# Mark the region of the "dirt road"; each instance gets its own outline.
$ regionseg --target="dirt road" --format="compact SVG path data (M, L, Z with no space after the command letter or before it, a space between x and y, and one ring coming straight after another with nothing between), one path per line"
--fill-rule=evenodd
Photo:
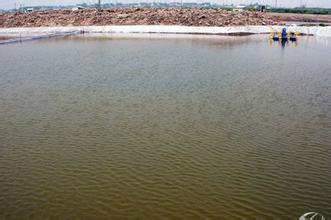
M322 15L304 14L285 13L270 13L269 15L275 19L276 20L286 22L292 21L295 22L314 22L327 23L331 23L331 15Z

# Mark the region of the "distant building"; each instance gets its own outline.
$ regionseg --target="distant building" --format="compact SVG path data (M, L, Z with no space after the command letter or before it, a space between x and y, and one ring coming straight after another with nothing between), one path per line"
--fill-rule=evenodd
M167 4L170 6L168 7L181 7L182 5L182 3L180 2L171 2Z
M183 3L183 6L186 8L198 8L199 6L197 3L193 2L187 2Z
M81 6L75 6L77 7L73 7L72 10L73 11L82 10L86 8Z
M33 7L22 7L18 9L20 12L28 13L39 10L37 9L36 9Z
M139 7L147 7L145 8L151 7L151 4L147 2L140 2L139 5Z
M201 3L200 6L202 8L211 8L212 7L211 3L207 2L203 3Z
M266 5L256 5L255 8L256 11L262 12L266 12L266 11L271 9L270 6Z
M18 11L28 13L36 11L44 11L56 9L58 8L54 6L29 6L27 7L20 7L18 10ZM12 10L15 11L17 10Z
M239 5L234 8L233 9L234 12L241 12L245 10L246 6L244 5Z

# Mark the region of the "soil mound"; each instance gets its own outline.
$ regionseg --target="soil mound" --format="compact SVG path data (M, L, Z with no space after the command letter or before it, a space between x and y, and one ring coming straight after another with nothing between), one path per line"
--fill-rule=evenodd
M23 13L19 12L13 13L0 13L0 27L29 27L52 26L79 26L102 25L174 25L197 26L227 26L250 25L273 25L279 22L271 16L265 13L251 12L247 11L239 12L233 12L220 9L186 9L168 8L164 9L150 8L115 8L113 9L102 9L104 10L89 9L73 11L69 10L37 11L39 12Z

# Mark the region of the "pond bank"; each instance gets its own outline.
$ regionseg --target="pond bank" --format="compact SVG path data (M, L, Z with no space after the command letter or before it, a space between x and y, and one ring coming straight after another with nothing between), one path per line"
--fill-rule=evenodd
M48 34L77 32L86 33L147 33L170 34L192 34L215 35L238 35L261 34L266 34L274 32L279 32L285 26L244 26L222 27L206 27L186 26L164 25L111 25L107 26L86 26L64 27L46 27L12 28L0 28L0 35L7 36L16 35L33 35ZM296 32L303 35L312 35L326 37L331 37L331 27L317 27L289 26L287 31Z

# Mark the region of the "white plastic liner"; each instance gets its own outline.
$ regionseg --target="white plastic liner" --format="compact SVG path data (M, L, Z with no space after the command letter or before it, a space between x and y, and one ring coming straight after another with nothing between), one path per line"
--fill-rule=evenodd
M283 27L285 27L290 31L297 32L302 34L313 35L324 37L331 37L331 27L322 27L316 26L312 27L296 26L244 26L222 27L207 27L185 26L163 25L113 25L109 26L78 26L72 27L68 26L64 27L44 27L22 28L0 28L0 34L11 34L15 35L20 34L24 35L39 34L65 33L70 32L76 32L76 31L88 33L156 33L179 34L214 34L218 35L235 34L263 34L273 32L275 31L280 32Z

